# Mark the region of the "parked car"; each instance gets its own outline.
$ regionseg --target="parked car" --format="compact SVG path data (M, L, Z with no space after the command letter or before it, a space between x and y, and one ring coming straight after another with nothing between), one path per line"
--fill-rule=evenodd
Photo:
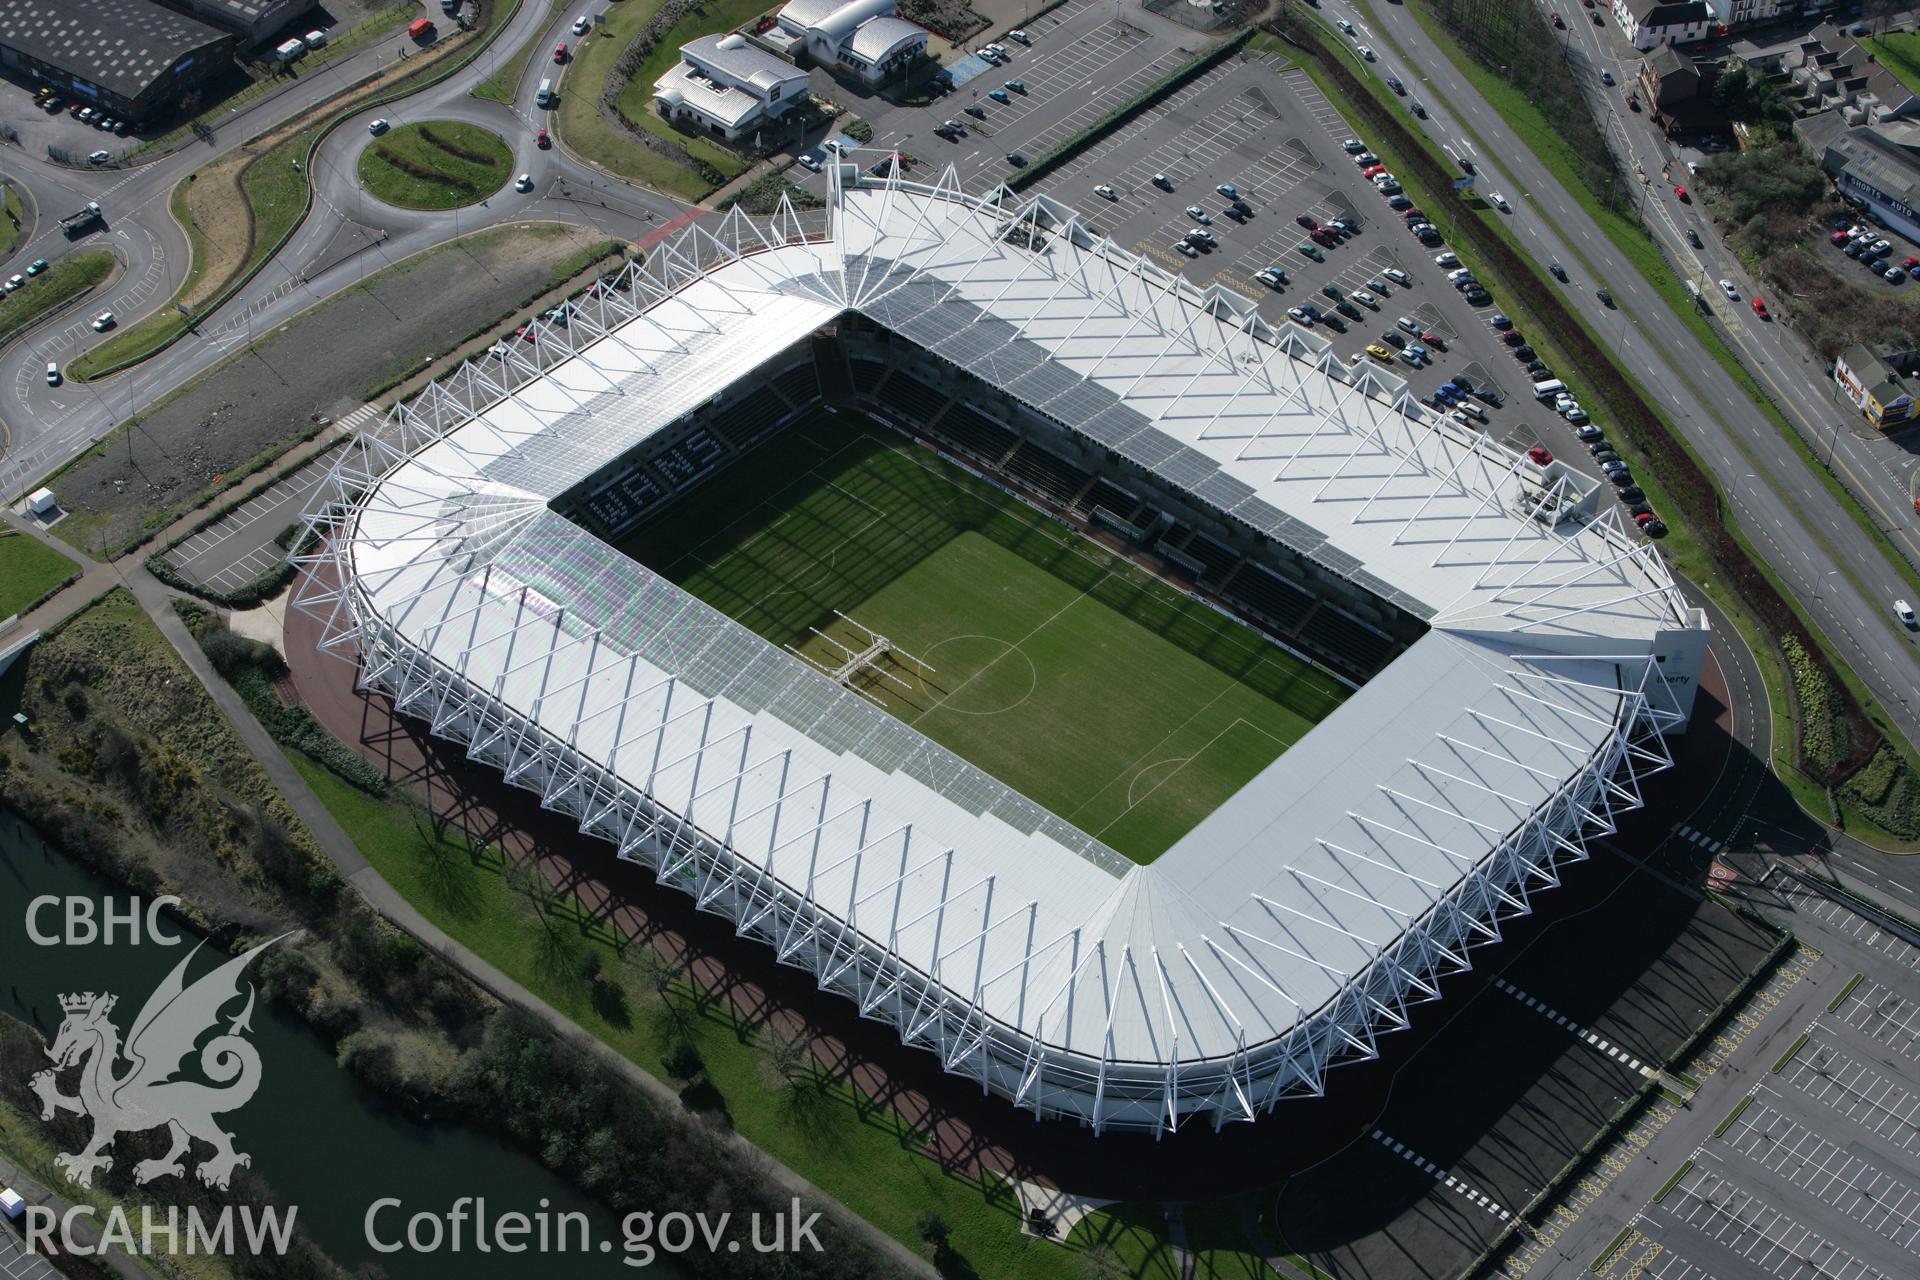
M1310 243L1302 243L1296 247L1298 252L1317 262L1325 262L1325 256L1320 249Z
M1110 201L1117 201L1117 192L1111 185L1102 183L1095 186L1094 190L1096 194Z
M1230 183L1222 183L1216 185L1215 189L1218 194L1230 200L1239 200L1239 193L1236 187Z
M1004 82L1004 88L1014 93L1027 94L1027 88L1023 80L1017 79L1011 79Z
M1186 215L1203 225L1209 225L1212 221L1211 217L1204 209L1197 205L1190 205L1185 210Z
M48 268L49 264L47 260L43 258L32 260L28 267L26 273L29 277L37 275L43 272Z
M1296 215L1295 220L1297 224L1310 231L1318 229L1319 225L1318 221L1308 214L1303 213Z
M1357 155L1366 151L1366 144L1358 138L1348 138L1342 144L1343 150L1352 155Z
M988 91L987 96L991 99L1002 104L1010 104L1011 100L1009 94L1003 89L999 88L995 88Z
M60 386L63 380L60 366L54 362L49 362L45 369L45 380L47 385L53 387Z
M1165 174L1155 173L1150 180L1151 184L1169 192L1174 189L1174 184Z
M1444 268L1458 267L1460 263L1456 254L1451 251L1447 251L1435 256L1433 260L1437 266Z
M1553 461L1553 456L1550 451L1543 446L1536 445L1530 448L1527 452L1528 459L1537 465L1544 467Z
M1008 38L1024 45L1032 45L1032 40L1029 34L1023 29L1014 29L1007 32Z
M1389 280L1403 287L1410 287L1412 282L1410 277L1402 270L1398 268L1387 268L1381 273Z
M111 158L110 153L104 150L96 150L87 157L89 163L95 165L100 165L105 163Z
M1366 290L1359 290L1350 295L1352 299L1369 308L1375 310L1379 310L1379 302L1375 295Z
M1184 240L1180 240L1173 244L1174 250L1189 258L1196 258L1200 255L1198 249Z

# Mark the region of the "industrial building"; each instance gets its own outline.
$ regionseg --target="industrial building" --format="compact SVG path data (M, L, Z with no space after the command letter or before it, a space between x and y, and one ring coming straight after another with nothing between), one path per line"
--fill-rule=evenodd
M136 122L178 108L207 81L230 70L233 36L147 0L0 0L0 63L36 82L50 86L67 99L98 107L111 116Z
M319 0L159 0L167 7L216 27L235 33L242 45L251 46L260 44L319 9Z

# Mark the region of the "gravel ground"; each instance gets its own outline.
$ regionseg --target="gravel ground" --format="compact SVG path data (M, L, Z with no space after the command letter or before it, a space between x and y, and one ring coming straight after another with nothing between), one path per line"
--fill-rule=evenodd
M52 482L69 514L53 530L70 543L97 555L122 546L165 523L209 489L221 487L314 430L317 415L337 418L359 406L364 388L387 373L457 344L477 326L512 304L557 282L553 274L602 239L590 230L550 223L490 230L382 270L354 289L308 312L181 389L107 438Z

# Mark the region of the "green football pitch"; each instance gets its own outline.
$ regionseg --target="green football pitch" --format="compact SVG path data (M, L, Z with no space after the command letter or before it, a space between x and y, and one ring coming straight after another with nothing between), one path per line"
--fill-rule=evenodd
M789 645L830 668L847 656L824 636L857 652L875 632L931 671L896 653L856 680L860 690L927 736L1138 863L1153 860L1341 703L1348 690L1331 676L927 451L855 414L820 413L773 437L627 539L622 550L776 644Z

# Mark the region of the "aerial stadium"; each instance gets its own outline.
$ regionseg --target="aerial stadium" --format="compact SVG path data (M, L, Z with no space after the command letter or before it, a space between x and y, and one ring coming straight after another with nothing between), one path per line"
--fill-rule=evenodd
M1262 320L1248 297L1181 279L1049 198L863 175L849 162L832 174L827 210L696 222L547 322L437 383L342 451L294 603L326 621L324 647L358 664L362 682L759 943L1011 1105L1109 1132L1256 1119L1283 1099L1319 1095L1331 1065L1369 1056L1392 1030L1631 807L1689 714L1708 633L1654 549L1631 535L1588 477L1529 457L1426 408L1386 369L1343 363L1315 333Z

